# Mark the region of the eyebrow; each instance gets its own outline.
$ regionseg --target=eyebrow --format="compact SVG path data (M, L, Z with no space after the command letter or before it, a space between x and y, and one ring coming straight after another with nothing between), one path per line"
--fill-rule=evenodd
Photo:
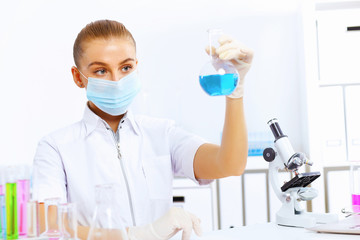
M107 66L107 64L102 62L94 61L96 62L91 62L88 66L88 68L92 66L93 65L98 65ZM119 65L120 65L126 62L130 61L134 61L136 60L132 58L128 58L119 63Z

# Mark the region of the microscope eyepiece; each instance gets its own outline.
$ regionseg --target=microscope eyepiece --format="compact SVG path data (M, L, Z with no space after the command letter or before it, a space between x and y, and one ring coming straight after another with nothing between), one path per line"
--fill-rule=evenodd
M268 124L275 138L275 141L283 137L287 135L284 135L280 127L277 119L275 118L268 121Z

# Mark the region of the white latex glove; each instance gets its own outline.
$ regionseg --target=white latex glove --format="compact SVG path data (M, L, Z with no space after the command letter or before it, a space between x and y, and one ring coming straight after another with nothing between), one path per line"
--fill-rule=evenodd
M202 236L202 230L200 224L200 219L194 215L180 208L173 207L163 216L154 222L145 226L133 227L128 228L128 236L129 240L167 240L174 236L178 231L183 230L182 240L189 240L193 229L198 236Z
M229 61L232 63L239 73L239 77L238 84L236 88L232 94L228 95L228 97L233 98L239 98L243 97L244 93L244 78L246 74L250 69L253 58L253 51L231 37L226 35L222 35L218 41L220 45L215 51L213 51L220 60ZM207 49L208 54L210 49Z

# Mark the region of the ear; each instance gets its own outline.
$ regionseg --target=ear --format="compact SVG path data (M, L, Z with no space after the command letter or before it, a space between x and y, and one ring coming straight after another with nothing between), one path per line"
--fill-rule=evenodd
M82 80L79 70L74 66L71 68L72 76L73 74L73 79L76 85L80 88L84 88L85 86L85 85Z

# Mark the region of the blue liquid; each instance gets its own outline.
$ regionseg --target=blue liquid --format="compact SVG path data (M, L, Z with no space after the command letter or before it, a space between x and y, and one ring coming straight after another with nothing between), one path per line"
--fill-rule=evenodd
M229 95L230 94L234 91L237 85L238 79L238 75L233 73L229 74L227 74L221 75L220 74L212 75L200 76L199 78L201 87L202 87L205 92L211 96Z
M0 195L0 239L6 239L6 210L5 201L5 197L4 195Z

